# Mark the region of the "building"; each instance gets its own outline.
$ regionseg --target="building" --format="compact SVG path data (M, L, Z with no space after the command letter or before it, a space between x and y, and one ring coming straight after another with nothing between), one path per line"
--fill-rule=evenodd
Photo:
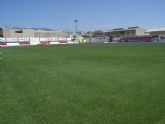
M3 37L3 32L1 27L0 30L0 37Z
M111 36L138 36L145 35L146 29L138 27L128 27L127 29L121 28L114 29L110 31L106 31L106 35Z
M156 29L151 29L147 30L147 32L146 33L150 35L153 39L153 41L158 42L165 42L165 28L154 28Z
M61 31L57 31L45 29L35 29L19 28L15 28L7 29L9 28L4 29L0 28L0 37L9 38L14 38L29 37L58 37L56 36L61 37L65 37L69 36L69 33L68 33Z
M153 29L150 29L145 32L152 36L165 35L165 28L157 28Z

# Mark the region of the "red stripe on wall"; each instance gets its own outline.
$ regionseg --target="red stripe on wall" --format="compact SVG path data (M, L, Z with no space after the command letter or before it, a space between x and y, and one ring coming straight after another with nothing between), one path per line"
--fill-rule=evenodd
M0 42L1 47L2 46L6 46L8 44L5 42Z
M50 44L49 40L48 42L40 42L41 45L50 45Z
M30 42L19 42L20 45L30 45Z

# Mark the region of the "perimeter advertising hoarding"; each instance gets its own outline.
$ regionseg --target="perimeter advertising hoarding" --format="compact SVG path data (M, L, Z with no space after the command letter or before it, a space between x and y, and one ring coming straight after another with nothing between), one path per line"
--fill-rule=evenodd
M30 40L30 38L19 38L19 42L29 42Z
M160 43L161 42L165 42L165 35L160 35L159 38Z
M6 39L4 38L0 38L0 42L6 42Z
M31 45L35 45L40 44L40 40L39 37L30 37L30 43Z
M59 40L59 38L57 37L53 38L50 38L50 42L58 42Z
M19 41L18 38L6 38L6 42L11 43L17 43Z
M40 38L40 42L47 42L51 40L48 38Z
M59 41L67 41L67 38L65 37L59 37Z

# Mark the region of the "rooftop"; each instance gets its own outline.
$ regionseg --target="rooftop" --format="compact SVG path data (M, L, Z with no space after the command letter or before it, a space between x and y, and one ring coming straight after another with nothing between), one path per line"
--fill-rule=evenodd
M147 30L148 33L153 32L165 31L165 28L153 28L155 29L151 29Z

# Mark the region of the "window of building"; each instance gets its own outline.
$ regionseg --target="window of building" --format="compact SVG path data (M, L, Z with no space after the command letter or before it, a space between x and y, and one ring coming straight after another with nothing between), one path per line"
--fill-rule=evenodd
M21 30L16 30L15 33L23 33L23 31Z
M125 32L120 32L121 35L125 34Z

